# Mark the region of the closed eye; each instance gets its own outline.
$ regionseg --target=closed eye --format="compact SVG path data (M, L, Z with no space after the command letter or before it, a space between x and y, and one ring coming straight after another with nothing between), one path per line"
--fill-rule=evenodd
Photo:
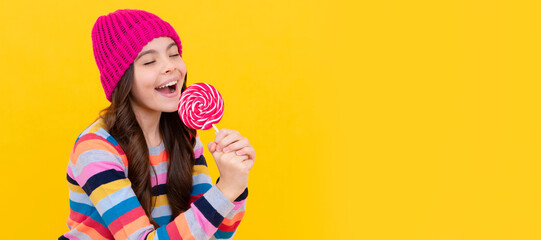
M149 65L155 62L156 61L153 61L149 62L143 64L145 65ZM176 54L174 55L169 56L172 57L180 56L180 54Z

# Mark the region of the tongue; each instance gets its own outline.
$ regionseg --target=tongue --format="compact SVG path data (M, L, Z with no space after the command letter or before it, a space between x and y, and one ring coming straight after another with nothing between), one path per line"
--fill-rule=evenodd
M169 87L166 87L162 88L156 89L157 91L164 94L168 94L171 93L170 89Z

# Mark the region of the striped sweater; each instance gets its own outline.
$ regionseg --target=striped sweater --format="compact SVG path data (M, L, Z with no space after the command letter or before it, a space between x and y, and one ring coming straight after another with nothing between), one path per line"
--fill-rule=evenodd
M151 213L152 217L160 227L156 229L150 222L135 194L127 177L128 173L128 161L126 155L112 136L105 130L103 121L99 119L82 132L77 139L71 152L67 170L67 178L69 193L70 213L67 220L68 231L58 239L177 239L232 239L245 212L248 189L232 202L226 198L220 190L212 183L203 153L203 146L197 134L194 150L196 160L193 171L193 183L190 201L190 208L173 219L166 193L167 171L167 157L163 142L158 147L149 147L151 169L154 207Z

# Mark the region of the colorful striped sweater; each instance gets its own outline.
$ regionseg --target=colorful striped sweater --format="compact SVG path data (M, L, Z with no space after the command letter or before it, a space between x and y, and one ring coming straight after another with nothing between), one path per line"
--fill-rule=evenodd
M153 192L158 193L152 197L156 204L151 213L152 217L160 227L156 229L150 222L135 194L127 177L128 173L128 162L125 154L113 137L104 129L103 121L99 119L82 132L77 139L71 152L67 170L67 177L69 192L70 213L67 220L68 232L59 237L59 239L161 239L232 239L245 212L248 189L232 202L226 198L220 190L212 183L203 153L203 146L197 134L194 150L196 160L193 171L193 183L190 201L190 208L171 220L171 211L166 194L167 170L167 157L163 142L158 147L149 147L150 163L156 174L151 170ZM153 177L157 175L157 181Z

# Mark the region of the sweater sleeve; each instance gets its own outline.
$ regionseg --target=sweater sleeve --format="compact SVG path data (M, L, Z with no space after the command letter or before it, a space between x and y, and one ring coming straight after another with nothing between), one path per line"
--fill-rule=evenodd
M175 219L165 226L155 229L146 214L131 187L131 183L127 176L127 159L121 149L102 138L90 135L78 140L70 157L69 169L71 169L73 179L86 193L99 214L103 223L109 230L115 239L208 239L212 237L224 220L224 216L229 216L236 205L227 199L219 189L214 185L198 198L190 204L190 209L178 215Z
M232 210L228 214L224 216L224 219L218 227L218 229L210 239L232 239L245 213L246 207L246 199L248 195L248 188L246 188L243 193L236 198L233 202L234 206ZM210 177L206 160L203 154L203 148L199 138L196 138L195 156L196 160L193 174L192 201L196 199L211 188L213 185ZM216 182L217 183L220 181L219 176Z
M248 188L246 188L242 194L234 200L233 205L234 203L234 207L225 217L225 218L218 228L217 232L211 238L212 240L217 239L231 239L233 238L240 223L245 213L246 209L246 199L248 195ZM218 177L217 183L219 181Z

